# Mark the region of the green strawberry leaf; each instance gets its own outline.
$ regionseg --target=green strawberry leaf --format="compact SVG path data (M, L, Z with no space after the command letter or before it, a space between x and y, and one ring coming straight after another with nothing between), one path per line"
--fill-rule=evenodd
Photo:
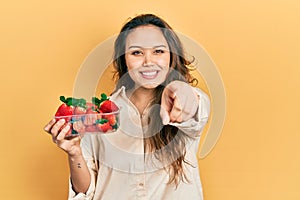
M72 98L69 100L71 105L76 106L77 106L78 102L78 100L76 98Z
M100 99L99 99L96 97L92 97L92 103L98 106L100 105Z
M60 100L64 103L66 103L66 100L64 96L60 96Z
M116 130L117 128L118 130L118 123L114 123L116 124L111 127Z
M103 124L109 121L106 119L98 119L94 122L97 124Z
M77 135L78 133L76 130L72 129L72 134Z
M100 103L102 103L104 101L109 99L105 93L102 93L101 96Z
M101 94L101 99L106 100L107 99L107 95L104 93Z
M69 106L72 106L73 104L73 98L72 97L68 97L66 100L66 104Z
M79 103L80 101L79 106L80 106L84 108L86 108L86 100L82 98L80 100L79 98Z
M77 107L83 107L81 106L82 104L82 103L80 99L74 99L73 104L73 105Z
M82 105L86 104L86 100L82 98L79 99L80 103L84 104Z

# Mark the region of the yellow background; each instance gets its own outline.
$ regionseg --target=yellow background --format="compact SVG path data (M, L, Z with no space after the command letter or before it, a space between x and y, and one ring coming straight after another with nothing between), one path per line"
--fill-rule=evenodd
M298 0L284 0L248 1L234 0L198 1L194 0L178 1L98 1L81 1L59 0L47 1L27 0L29 1L10 1L2 2L0 8L0 64L1 68L0 79L1 102L0 151L0 199L42 200L66 199L68 172L66 155L51 142L50 136L43 132L42 128L47 123L59 104L58 95L71 95L76 74L81 64L90 51L99 43L117 32L127 18L139 13L152 12L161 16L172 25L174 29L191 37L204 47L217 65L225 85L227 97L227 116L222 134L214 150L205 158L199 161L205 200L267 200L300 199L300 161L299 132L300 96L299 92L300 80L299 42L300 4Z

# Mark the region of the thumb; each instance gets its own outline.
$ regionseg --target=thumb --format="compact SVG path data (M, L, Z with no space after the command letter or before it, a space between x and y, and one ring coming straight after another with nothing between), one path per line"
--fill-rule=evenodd
M163 108L165 107L161 107L160 114L162 121L163 125L167 125L170 121L169 113Z

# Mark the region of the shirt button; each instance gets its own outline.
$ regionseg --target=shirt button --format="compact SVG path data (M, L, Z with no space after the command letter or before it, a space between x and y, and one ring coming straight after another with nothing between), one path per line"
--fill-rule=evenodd
M139 183L139 186L142 187L145 185L143 183Z

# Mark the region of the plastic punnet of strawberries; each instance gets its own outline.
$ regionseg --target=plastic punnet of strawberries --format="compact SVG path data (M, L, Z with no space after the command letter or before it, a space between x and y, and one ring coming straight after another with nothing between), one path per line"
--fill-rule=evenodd
M106 133L113 132L117 130L119 126L119 108L114 102L109 99L105 93L100 94L100 99L96 97L93 97L91 102L87 102L84 98L75 98L71 97L65 98L64 96L60 96L60 100L63 102L56 111L55 118L57 120L64 118L66 122L65 125L69 124L71 127L66 137L75 136L80 134L91 133Z

